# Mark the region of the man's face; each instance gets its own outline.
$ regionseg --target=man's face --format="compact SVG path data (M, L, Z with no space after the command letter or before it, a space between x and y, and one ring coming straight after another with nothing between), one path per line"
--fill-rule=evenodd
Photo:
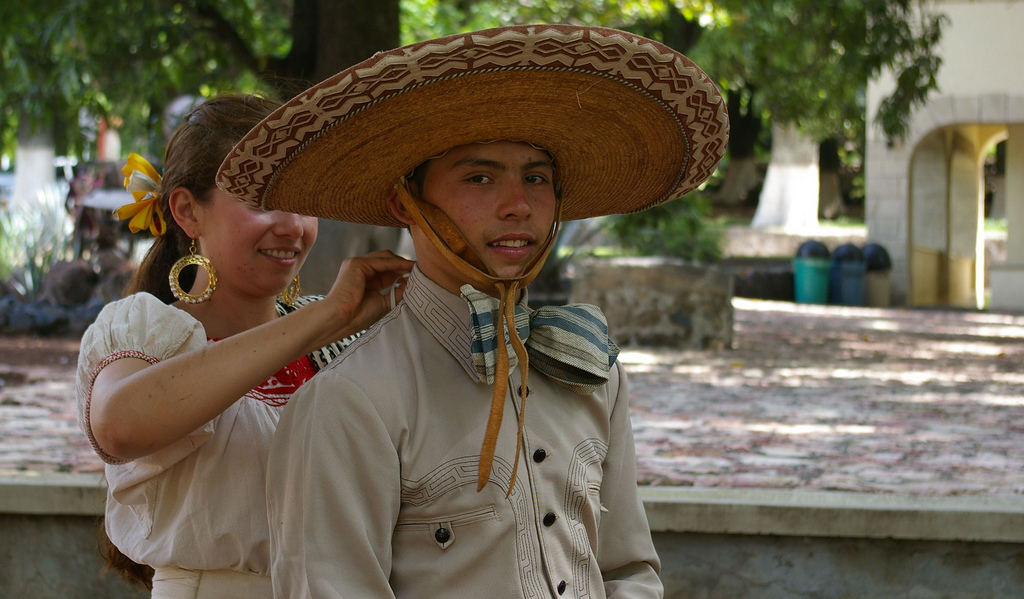
M548 154L525 143L500 141L483 144L471 144L453 148L443 156L427 163L420 192L421 199L440 208L460 230L469 245L496 276L504 278L515 277L540 252L552 229L556 205L553 164ZM471 282L437 252L430 243L417 243L417 256L425 273L444 288L457 293L460 285ZM429 246L429 255L424 254L424 245Z

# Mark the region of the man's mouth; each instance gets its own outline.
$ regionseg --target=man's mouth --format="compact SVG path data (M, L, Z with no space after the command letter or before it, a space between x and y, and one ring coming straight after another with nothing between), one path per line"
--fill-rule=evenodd
M493 242L489 245L493 246L502 247L516 248L523 247L530 243L526 240L505 240Z

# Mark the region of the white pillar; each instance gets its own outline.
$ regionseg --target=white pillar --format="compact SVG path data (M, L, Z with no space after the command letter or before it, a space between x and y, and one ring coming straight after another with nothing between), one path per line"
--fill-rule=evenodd
M1014 125L1009 127L1009 135L1006 141L1006 172L1004 180L1004 192L1006 200L1007 234L1007 262L1020 264L1024 264L1024 125Z
M1006 243L1007 259L1004 265L990 265L991 283L991 308L1019 310L1024 309L1024 125L1012 125L1008 127L1009 135L1006 142L1005 206L1007 224L1007 239Z

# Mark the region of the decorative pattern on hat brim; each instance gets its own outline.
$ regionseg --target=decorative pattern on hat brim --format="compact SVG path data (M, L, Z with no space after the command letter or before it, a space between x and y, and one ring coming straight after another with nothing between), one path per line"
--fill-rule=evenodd
M501 139L527 142L548 150L554 158L562 190L563 220L639 211L682 196L695 189L715 171L726 149L730 124L720 93L708 76L683 55L655 41L614 29L555 25L509 27L450 36L380 53L299 94L256 126L226 157L218 175L218 186L229 194L258 207L366 224L404 226L391 215L385 199L398 179L428 158L460 145Z

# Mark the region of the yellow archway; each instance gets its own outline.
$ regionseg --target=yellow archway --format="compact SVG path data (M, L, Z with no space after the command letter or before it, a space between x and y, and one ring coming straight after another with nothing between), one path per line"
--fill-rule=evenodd
M983 165L986 154L995 143L1007 138L1007 127L1003 125L955 124L935 129L920 137L912 153L909 172L908 213L909 303L914 306L945 305L975 308L983 307L985 302L984 203Z

